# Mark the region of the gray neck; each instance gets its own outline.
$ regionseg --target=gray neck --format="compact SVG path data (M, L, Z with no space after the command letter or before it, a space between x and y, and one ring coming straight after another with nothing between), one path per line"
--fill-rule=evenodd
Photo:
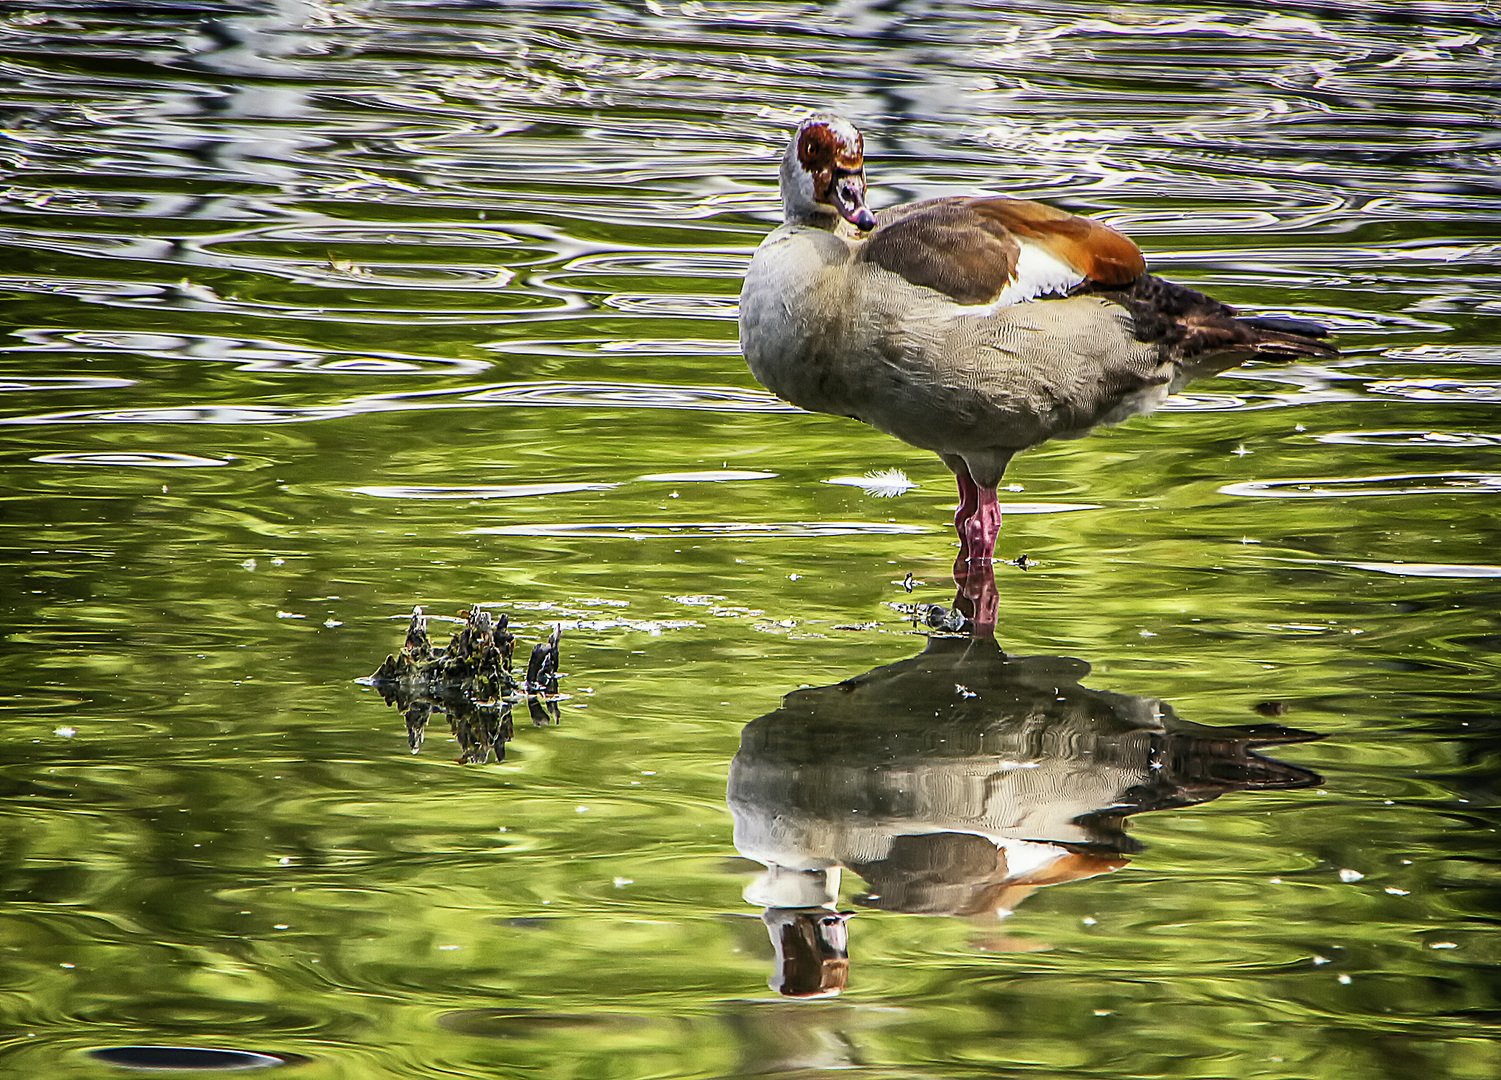
M835 231L842 220L832 208L819 204L814 197L811 178L797 161L795 142L787 148L783 156L780 169L780 191L785 223L792 225L800 225Z

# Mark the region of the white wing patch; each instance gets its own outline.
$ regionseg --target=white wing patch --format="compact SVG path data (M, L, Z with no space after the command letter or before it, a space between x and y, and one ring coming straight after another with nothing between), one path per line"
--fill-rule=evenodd
M1039 245L1022 242L1014 276L996 299L986 306L995 309L1043 297L1066 295L1085 281L1085 277L1071 266L1054 257Z

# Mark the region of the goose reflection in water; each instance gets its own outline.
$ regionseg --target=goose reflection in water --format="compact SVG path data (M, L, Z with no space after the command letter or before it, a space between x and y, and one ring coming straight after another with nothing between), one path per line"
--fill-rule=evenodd
M1258 747L1319 737L1276 725L1211 728L1182 720L1161 700L1085 688L1088 663L1055 656L1011 657L987 636L931 638L921 654L833 685L791 692L777 710L746 725L729 773L728 794L738 852L766 866L744 895L761 908L777 955L772 987L787 996L828 996L843 990L849 970L847 911L838 910L841 870L850 869L869 886L854 904L896 912L1004 919L1036 889L1117 871L1141 845L1126 834L1126 819L1133 813L1197 805L1229 792L1299 788L1321 782L1315 773L1259 755Z

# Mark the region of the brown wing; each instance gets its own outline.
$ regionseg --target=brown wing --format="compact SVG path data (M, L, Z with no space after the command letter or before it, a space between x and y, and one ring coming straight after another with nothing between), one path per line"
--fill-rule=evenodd
M1032 244L1076 271L1085 280L1112 286L1126 285L1146 271L1141 252L1129 238L1104 225L1037 202L996 197L938 199L895 208L877 213L877 226L862 247L860 257L912 282L938 290L961 304L978 304L993 301L1015 280L1023 247Z

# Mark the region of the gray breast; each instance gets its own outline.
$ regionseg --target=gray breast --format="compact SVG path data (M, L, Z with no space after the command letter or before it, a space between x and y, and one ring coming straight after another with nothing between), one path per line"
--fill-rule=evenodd
M1129 311L1103 296L1081 296L1021 303L989 311L958 305L942 295L874 265L853 259L851 243L822 230L785 226L770 235L756 252L741 295L741 344L752 373L774 393L807 410L855 417L911 444L943 454L1009 453L1133 414L1160 401L1172 373L1155 346L1136 340Z

